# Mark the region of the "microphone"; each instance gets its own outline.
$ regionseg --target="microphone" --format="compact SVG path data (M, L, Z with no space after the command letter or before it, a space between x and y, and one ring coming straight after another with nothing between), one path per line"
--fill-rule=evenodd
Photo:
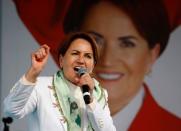
M4 127L3 131L9 131L9 125L7 124L11 124L13 121L14 120L10 117L3 117L2 122L3 120L4 126Z
M88 85L86 84L84 85L82 85L82 91L85 104L89 104L91 101L90 92L89 91L90 89ZM87 69L82 67L75 67L74 69L76 72L80 77L86 73L87 71Z
M3 117L2 121L5 123L9 124L13 122L13 119L10 117Z

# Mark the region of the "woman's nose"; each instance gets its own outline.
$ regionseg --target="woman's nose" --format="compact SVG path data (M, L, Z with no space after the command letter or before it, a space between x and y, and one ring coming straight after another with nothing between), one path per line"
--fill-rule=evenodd
M106 45L101 49L100 54L99 63L102 65L107 66L111 66L113 63L115 55L114 50L110 47Z
M83 55L79 55L78 60L79 63L84 63L85 61L84 56Z

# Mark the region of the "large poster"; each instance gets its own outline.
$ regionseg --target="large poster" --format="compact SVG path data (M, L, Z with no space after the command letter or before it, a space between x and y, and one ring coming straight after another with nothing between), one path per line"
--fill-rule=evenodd
M15 82L22 76L30 65L30 56L31 52L37 49L40 45L44 44L48 44L51 48L51 56L47 65L44 71L41 75L51 75L58 69L57 54L57 49L61 40L64 36L63 29L63 20L71 1L61 0L51 0L53 1L45 0L34 0L27 2L28 1L14 0L15 1L7 0L3 0L2 3L2 28L1 61L2 66L1 77L2 82L1 85L1 103L9 91L12 87ZM149 87L148 88L157 102L167 110L171 112L181 118L181 105L180 101L181 99L180 90L181 92L180 83L181 79L180 74L181 74L180 69L181 63L179 58L180 54L181 44L180 46L181 30L180 25L181 21L180 10L179 5L181 5L179 0L172 1L164 0L167 9L169 12L169 19L171 24L171 28L172 32L169 41L169 43L166 49L159 59L154 63L151 73L144 79ZM126 123L125 125L131 125L130 122L134 117L131 116L127 118L127 111L124 110L126 106L125 107L116 112L112 112L114 121L116 126L121 130L119 126L120 126L119 122ZM20 121L14 121L11 127L14 131L23 131L27 129L24 119ZM115 94L111 94L108 89L109 98L112 100ZM118 115L122 112L124 119L119 118ZM107 77L117 77L113 75L111 76L104 76ZM1 104L1 112L4 105ZM131 106L128 112L132 112ZM126 129L128 127L123 127L122 130ZM108 25L106 29L109 29Z

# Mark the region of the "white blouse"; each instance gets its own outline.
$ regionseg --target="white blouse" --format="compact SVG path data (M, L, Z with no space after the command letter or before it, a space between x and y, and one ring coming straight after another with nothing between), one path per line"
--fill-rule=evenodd
M131 124L136 116L141 107L142 103L143 103L144 93L144 89L142 86L140 90L131 102L124 108L119 112L113 116L113 121L116 128L117 129L120 131L127 131L131 125Z
M5 116L9 116L11 117L20 119L26 115L28 115L28 121L29 131L67 131L67 124L64 118L64 117L59 110L57 102L54 96L54 91L52 87L52 77L39 77L37 80L36 84L34 83L27 82L23 78L18 81L14 86L7 97L5 98L4 103L4 112ZM114 131L116 130L112 120L108 106L108 105L103 109L99 103L95 101L94 102L90 104L85 106L85 111L83 115L82 114L84 125L87 121L89 117L91 124L95 131ZM80 88L76 88L72 93L75 95L79 96L81 95ZM81 105L85 105L86 104L82 104L84 99L80 99L78 100ZM87 129L83 129L81 130L85 130Z

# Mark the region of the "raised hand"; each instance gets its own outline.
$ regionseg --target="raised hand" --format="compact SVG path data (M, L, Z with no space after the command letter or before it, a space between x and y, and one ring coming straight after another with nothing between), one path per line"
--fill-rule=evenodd
M25 75L26 79L31 82L35 82L36 80L36 79L41 72L45 66L48 60L48 55L49 57L50 50L49 46L45 45L42 45L38 50L32 53L31 58L31 66L30 68Z

